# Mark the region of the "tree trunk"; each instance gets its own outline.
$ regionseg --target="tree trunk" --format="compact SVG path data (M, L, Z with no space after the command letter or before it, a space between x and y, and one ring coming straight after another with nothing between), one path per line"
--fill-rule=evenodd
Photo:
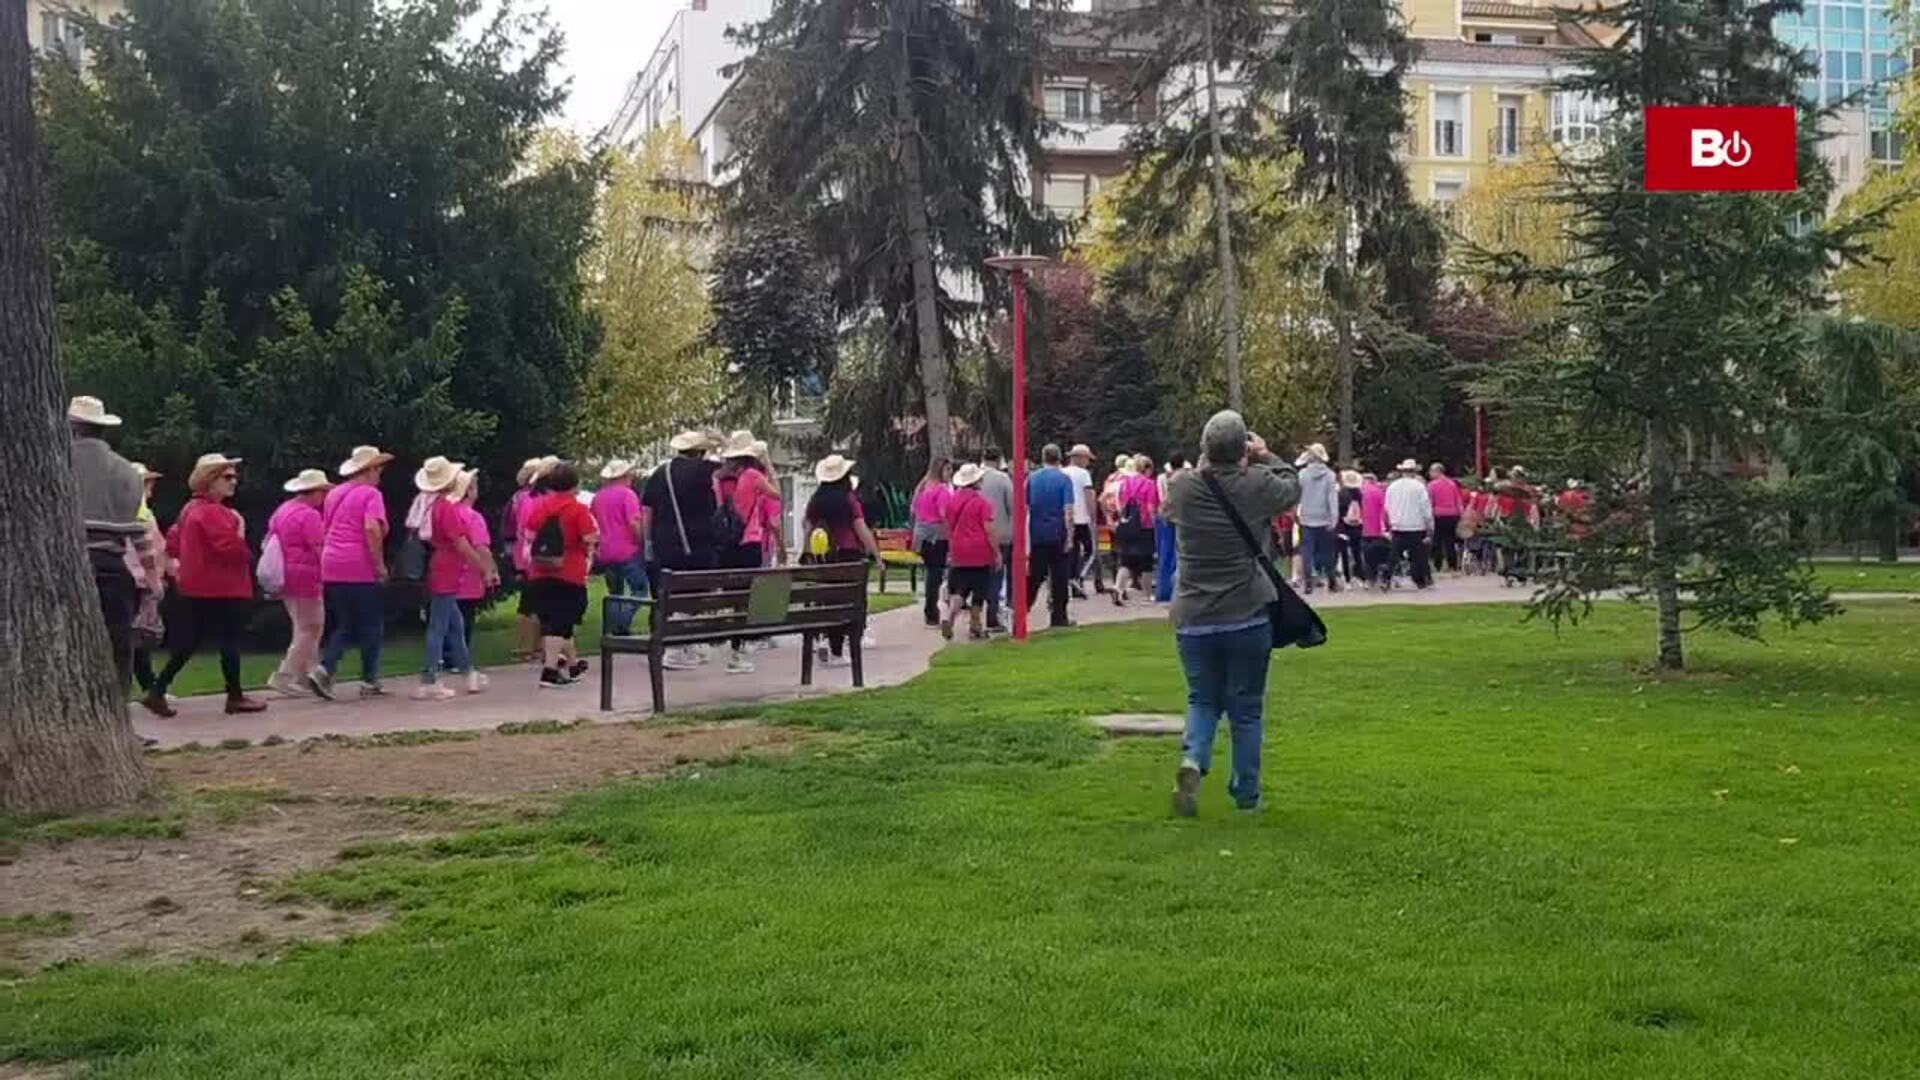
M1658 643L1657 666L1661 671L1682 671L1684 666L1677 556L1674 547L1674 514L1675 475L1670 432L1658 421L1649 424L1647 435L1647 461L1649 473L1649 556L1652 568L1651 583L1656 602L1658 618Z
M1899 559L1899 546L1901 538L1901 525L1899 513L1891 509L1875 514L1874 531L1878 539L1879 561L1887 563L1897 563Z
M896 148L902 170L904 213L913 279L914 313L930 456L951 458L953 437L949 400L949 376L938 303L938 282L926 205L926 192L919 142L919 131L912 90L911 44L905 19L896 8L893 14L895 80L894 93Z
M1215 44L1215 25L1212 4L1205 7L1207 100L1211 156L1211 179L1215 209L1218 270L1221 276L1224 331L1224 345L1229 407L1244 414L1245 408L1241 352L1239 288L1233 248L1231 208L1220 122L1214 54Z
M26 4L0 4L0 378L6 383L0 399L0 497L0 610L0 813L55 813L133 801L146 791L144 767L126 712L86 556L64 411L64 379L55 350L41 154L32 103Z
M1345 201L1341 200L1337 208L1333 246L1333 271L1341 287L1334 298L1335 354L1339 381L1338 448L1339 459L1343 464L1355 461L1354 433L1355 370L1354 359L1353 320L1349 300L1351 291L1349 258L1350 216Z

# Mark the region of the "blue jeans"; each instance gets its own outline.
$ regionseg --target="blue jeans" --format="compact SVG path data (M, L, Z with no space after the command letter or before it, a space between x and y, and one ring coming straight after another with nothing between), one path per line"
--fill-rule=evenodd
M1272 649L1271 629L1264 621L1257 626L1223 633L1175 636L1188 687L1188 710L1182 755L1199 766L1203 773L1210 769L1215 735L1223 711L1230 721L1232 769L1227 789L1237 805L1245 809L1259 804L1264 695Z
M426 634L426 649L427 665L422 677L422 685L436 685L442 667L456 674L471 671L472 663L465 635L464 615L455 596L435 594L430 597L428 628Z
M360 651L362 681L371 684L379 682L381 648L384 631L384 586L378 583L324 584L325 603L329 623L333 628L322 654L321 665L329 676L336 674L346 650L356 644Z
M607 587L607 595L616 597L629 596L645 599L649 594L648 578L642 557L636 554L632 559L616 563L602 563L598 569L603 574ZM630 633L635 607L628 605L613 605L608 609L613 615L613 623L606 629L609 634L624 636Z
M1337 540L1333 527L1311 527L1302 525L1301 530L1302 560L1305 566L1305 575L1309 586L1315 578L1323 578L1332 583L1336 569Z
M1164 603L1171 602L1177 569L1177 546L1175 526L1169 521L1162 518L1155 524L1156 546L1156 565L1155 600Z

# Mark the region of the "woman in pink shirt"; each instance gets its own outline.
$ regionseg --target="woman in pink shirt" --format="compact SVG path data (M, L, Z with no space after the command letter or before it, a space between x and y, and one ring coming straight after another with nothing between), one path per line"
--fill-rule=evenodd
M911 504L912 524L912 549L922 557L925 574L923 614L926 625L932 628L941 624L940 597L948 555L948 539L944 517L946 506L953 493L949 483L953 474L948 458L936 457L930 461L928 469L916 488Z
M278 543L284 568L284 583L279 593L292 627L291 644L278 670L269 681L269 688L289 697L305 696L307 676L318 668L320 642L325 623L321 567L324 533L321 508L332 484L320 469L305 470L282 486L290 496L269 520L268 537Z
M1461 487L1448 475L1444 464L1435 461L1430 467L1427 487L1434 520L1434 545L1436 569L1451 569L1457 572L1462 568L1458 532L1464 506Z
M967 463L954 474L954 487L943 508L943 521L948 537L948 597L941 627L942 636L951 640L958 613L964 606L970 617L969 637L977 641L986 637L983 619L994 572L999 567L1000 553L992 535L993 513L991 503L977 490L986 472L978 464Z
M602 486L595 494L590 509L598 524L601 540L597 553L597 571L605 578L608 597L631 597L638 601L648 595L648 587L642 558L645 533L645 520L640 500L633 488L636 463L615 459L601 469ZM609 633L622 637L629 633L638 604L609 605Z
M1371 472L1363 475L1360 500L1363 544L1363 560L1368 580L1384 589L1389 588L1392 565L1392 546L1386 528L1386 489Z
M439 683L441 669L467 676L467 692L478 693L485 689L486 679L474 666L467 645L466 627L459 599L461 580L469 570L479 570L487 587L499 581L492 556L481 537L471 536L465 500L474 472L456 466L456 476L431 505L432 552L427 569L426 584L429 597L429 618L426 636L426 665L416 699L442 701L456 696L454 690Z
M1116 606L1124 606L1130 598L1131 589L1145 586L1153 573L1155 558L1155 521L1161 503L1160 488L1154 477L1152 460L1144 455L1136 455L1132 460L1130 470L1122 476L1115 498L1118 516L1114 532L1120 566L1113 598Z
M483 569L470 563L463 568L456 594L465 624L465 637L470 647L481 605L493 585L497 585L497 575L491 586ZM459 502L468 538L475 546L488 551L492 551L492 539L489 526L477 507L480 491L479 474L477 469L468 471L463 478L465 496Z
M750 432L733 433L721 448L722 466L713 476L713 491L717 505L730 505L741 529L738 541L730 544L721 537L718 553L718 567L722 569L760 569L768 543L780 549L779 558L784 562L784 552L777 529L769 535L764 514L765 501L780 497L764 473L757 468L754 441ZM732 652L726 669L729 674L751 673L754 669L746 650L746 638L731 641Z
M384 695L380 679L380 659L385 623L385 587L389 574L385 554L389 518L379 481L393 456L371 446L361 446L337 469L344 482L329 491L322 506L323 543L321 557L322 592L333 630L323 650L319 668L308 676L308 685L320 698L334 699L334 677L348 647L358 646L361 658L362 698Z

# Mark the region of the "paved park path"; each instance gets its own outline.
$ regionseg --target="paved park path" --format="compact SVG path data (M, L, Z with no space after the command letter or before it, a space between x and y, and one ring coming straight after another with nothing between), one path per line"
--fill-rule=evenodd
M525 666L490 669L490 690L444 702L417 702L408 697L418 680L410 673L388 673L389 697L370 701L355 700L355 658L349 655L340 680L341 700L329 703L312 698L285 699L263 692L272 707L262 715L226 717L221 696L183 698L178 704L178 717L161 719L134 708L135 730L163 747L237 739L257 742L274 736L291 741L327 735L360 736L411 730L489 730L510 722L577 719L628 721L651 714L644 657L616 656L614 712L598 712L598 664L577 686L563 690L539 690L535 671ZM814 687L799 687L799 638L780 638L778 648L755 654L756 672L729 676L720 657L699 670L667 673L667 694L670 711L778 701L850 691L852 678L848 667L816 667ZM871 621L877 645L865 652L866 681L870 688L902 684L927 670L933 654L945 644L936 630L924 627L918 606L880 614ZM1527 590L1503 587L1496 578L1445 578L1429 592L1352 590L1337 594L1317 593L1312 602L1323 610L1386 604L1413 605L1520 603ZM1139 603L1118 609L1102 596L1073 604L1071 615L1083 625L1167 618L1165 606ZM1841 599L1895 598L1862 594ZM970 647L963 634L955 647Z

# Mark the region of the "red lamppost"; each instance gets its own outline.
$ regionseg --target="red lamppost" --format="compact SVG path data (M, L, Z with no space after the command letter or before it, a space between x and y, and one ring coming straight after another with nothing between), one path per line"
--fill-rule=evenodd
M1012 599L1013 619L1012 636L1018 642L1028 638L1028 569L1026 435L1026 299L1027 274L1051 261L1045 257L1027 254L1004 254L986 260L989 267L1010 273L1013 301L1012 439L1014 503L1013 540L1013 565L1009 569L1009 591Z

